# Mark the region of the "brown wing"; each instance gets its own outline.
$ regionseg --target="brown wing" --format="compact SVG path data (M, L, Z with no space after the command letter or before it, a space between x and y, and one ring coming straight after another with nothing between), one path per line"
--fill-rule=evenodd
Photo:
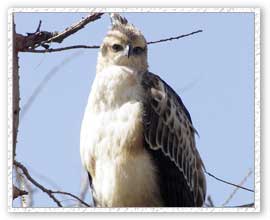
M144 111L144 132L146 149L150 152L158 170L160 190L165 206L202 206L204 202L206 190L206 186L205 177L203 171L203 164L195 145L195 135L196 131L192 124L191 118L181 99L173 90L173 89L157 76L148 72L143 75L142 85L145 90Z

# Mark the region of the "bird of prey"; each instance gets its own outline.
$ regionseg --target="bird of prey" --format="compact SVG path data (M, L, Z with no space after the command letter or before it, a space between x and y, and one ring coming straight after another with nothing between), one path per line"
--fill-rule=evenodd
M80 150L82 162L88 173L95 206L100 207L197 207L203 205L206 192L206 183L204 173L204 166L195 145L195 135L196 131L192 123L190 115L177 93L164 81L158 76L148 71L147 52L147 42L141 32L125 18L116 13L111 13L112 26L105 37L99 51L95 77L90 93L81 128Z

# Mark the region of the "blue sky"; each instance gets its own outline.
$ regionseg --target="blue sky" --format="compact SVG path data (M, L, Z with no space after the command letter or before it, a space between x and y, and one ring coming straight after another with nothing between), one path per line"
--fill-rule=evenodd
M198 149L208 171L231 182L239 183L249 170L254 171L254 26L254 14L250 13L122 13L125 17L142 31L148 41L189 33L200 29L204 32L183 39L149 46L149 70L161 76L181 97L191 115L193 123L200 136L196 140ZM41 175L50 179L62 190L78 195L80 191L80 185L82 170L79 152L80 125L95 72L97 49L82 49L46 54L20 53L20 75L21 107L25 105L37 87L55 66L59 66L64 60L69 59L47 82L31 106L25 113L20 122L17 150L17 159L26 165L35 178L49 188L55 188L54 184L44 179ZM17 13L15 19L17 32L22 34L35 31L40 20L42 20L41 30L52 31L61 31L87 14L83 13ZM93 45L100 44L110 25L109 15L104 15L101 19L88 25L80 31L66 39L61 45L51 45L51 47L67 46L78 44ZM227 198L234 188L207 176L207 194L211 196L215 205L220 206ZM228 205L239 205L253 201L253 193L239 190ZM55 203L45 194L36 192L34 203L35 207L54 207ZM254 175L252 174L244 185L250 188L254 188ZM75 202L70 200L63 204L71 204ZM14 206L18 205L20 201L15 201Z

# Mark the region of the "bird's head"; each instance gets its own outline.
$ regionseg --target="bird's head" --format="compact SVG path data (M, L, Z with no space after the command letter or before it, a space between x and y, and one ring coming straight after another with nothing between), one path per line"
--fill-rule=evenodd
M111 28L105 37L101 46L98 63L102 65L98 67L101 69L105 68L111 65L116 65L123 66L136 69L139 72L144 72L148 69L147 58L147 43L142 33L133 25L128 23L128 21L123 17L116 13L111 13L111 18L112 26Z

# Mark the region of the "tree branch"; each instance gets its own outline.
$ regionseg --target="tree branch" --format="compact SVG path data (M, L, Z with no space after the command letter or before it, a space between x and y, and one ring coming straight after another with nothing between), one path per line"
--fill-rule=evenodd
M46 188L39 183L35 180L32 178L27 169L24 165L19 162L15 160L14 161L14 165L22 170L22 171L25 176L31 183L44 192L56 203L58 207L63 207L61 203L53 194L63 194L68 195L76 199L86 206L89 207L90 207L90 205L86 203L76 196L70 193L65 192L61 191L54 191Z
M56 48L50 48L41 50L35 49L28 49L22 52L40 53L46 53L57 52L73 49L96 49L100 48L100 46L94 45L90 46L84 45L75 45L71 46Z
M208 175L219 181L224 183L230 185L240 188L247 191L254 192L254 190L241 186L230 182L224 180L219 178L214 175L210 173L205 170L204 172Z
M87 207L90 207L90 205L85 202L78 197L70 193L61 191L51 191L51 193L55 194L59 194L68 195L76 199L81 203Z
M20 108L19 105L20 99L19 80L19 66L18 45L16 37L16 26L14 21L14 17L12 18L13 26L12 24L13 42L13 51L13 55L12 59L13 63L12 70L12 115L13 113L12 122L12 128L13 136L12 140L13 148L13 159L15 158L16 154L17 134L18 133L19 119Z
M61 32L56 32L40 31L41 21L40 21L37 29L36 32L32 33L28 33L28 35L24 36L20 34L15 33L15 40L18 51L23 52L30 50L30 51L37 47L42 46L47 49L48 49L49 45L46 44L53 42L60 43L62 43L64 39L75 33L89 23L94 21L100 18L104 13L91 13L91 14L87 16L80 21L73 25L72 25Z
M167 38L154 41L147 42L147 44L153 44L160 43L168 41L177 40L181 38L188 37L188 36L196 34L202 32L202 30L199 30L186 34L181 35L174 37Z
M14 161L14 165L21 169L26 178L34 185L40 189L44 192L47 193L50 198L52 198L53 201L60 207L62 207L62 205L58 199L53 195L52 196L52 191L46 188L33 179L30 175L26 167L20 163L15 160Z
M85 45L74 45L72 46L63 47L57 48L50 48L42 50L38 50L31 48L28 49L23 51L23 52L40 53L45 53L58 52L66 50L75 49L97 49L101 47L97 45L89 45L91 46ZM202 32L202 30L198 30L187 34L180 35L173 37L162 39L154 41L151 41L147 42L148 45L153 44L161 43L174 40L177 40L181 38L187 37L191 35L193 35Z
M215 206L213 202L212 198L209 194L207 197L207 201L208 203L205 202L206 207L214 207Z

